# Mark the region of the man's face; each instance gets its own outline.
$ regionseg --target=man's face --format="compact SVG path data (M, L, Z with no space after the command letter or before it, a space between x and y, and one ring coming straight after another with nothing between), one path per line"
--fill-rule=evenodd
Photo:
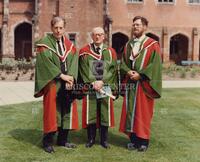
M104 40L105 36L103 32L97 31L93 33L92 32L92 37L94 44L98 46L102 44Z
M60 39L63 35L65 31L64 24L64 22L62 21L58 21L58 22L54 24L51 28L52 32L53 32L53 36L57 39Z
M133 22L132 27L132 31L134 36L138 38L142 36L147 27L147 26L142 24L141 19L137 19L137 20Z

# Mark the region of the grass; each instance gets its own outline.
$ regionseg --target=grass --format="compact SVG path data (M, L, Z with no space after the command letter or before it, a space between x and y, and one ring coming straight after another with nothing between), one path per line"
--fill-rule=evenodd
M199 98L200 94L200 89L164 89L162 99L156 101L154 116L152 124L150 147L146 153L141 153L134 151L129 151L124 147L128 141L127 137L123 134L118 132L119 121L121 110L122 98L119 98L115 103L115 118L116 124L115 128L109 129L109 142L111 145L111 149L107 150L102 148L98 143L90 149L85 149L86 135L86 131L81 129L78 131L71 133L70 138L72 142L78 144L78 148L73 150L68 150L55 146L56 154L51 154L45 153L41 148L42 126L42 102L34 102L14 105L2 106L0 108L0 162L62 162L125 162L129 161L140 162L195 162L200 161L200 106L200 102ZM81 113L80 100L79 103L79 117L81 117Z

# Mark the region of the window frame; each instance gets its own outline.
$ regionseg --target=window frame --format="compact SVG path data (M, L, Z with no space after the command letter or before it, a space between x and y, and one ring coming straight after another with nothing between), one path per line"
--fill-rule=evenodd
M66 35L71 42L75 45L77 45L77 40L78 32L66 32ZM70 35L74 35L74 40L73 41L70 39Z
M200 0L199 1L199 2L190 2L190 0L187 0L187 3L190 5L200 5L200 1Z
M173 2L165 2L162 0L162 2L159 2L159 0L155 0L157 1L157 4L162 5L175 5L176 1L177 0L173 0ZM168 1L169 1L170 0L168 0Z
M137 0L131 0L131 2L128 0L126 0L127 4L143 4L144 2L144 0L141 1Z

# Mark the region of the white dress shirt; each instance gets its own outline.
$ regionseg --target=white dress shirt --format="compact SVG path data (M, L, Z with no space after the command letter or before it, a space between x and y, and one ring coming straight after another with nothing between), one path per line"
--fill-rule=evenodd
M100 55L101 53L102 55L103 45L102 43L100 46L96 46L94 43L95 52L98 47L100 48L99 53L100 51Z
M138 53L141 49L140 50L142 42L145 38L145 35L140 36L142 37L136 38L133 40L134 42L132 50L132 54L131 54L129 59L132 61L132 69L134 69L135 60L134 56L137 56Z

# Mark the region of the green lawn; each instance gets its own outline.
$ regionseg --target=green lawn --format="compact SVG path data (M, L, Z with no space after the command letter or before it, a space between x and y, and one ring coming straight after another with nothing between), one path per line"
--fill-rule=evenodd
M162 99L156 101L155 110L152 127L150 146L146 153L140 153L136 151L129 151L124 147L128 141L127 137L123 134L118 132L119 123L121 110L122 98L115 101L115 118L116 124L115 128L109 130L109 142L111 145L111 149L106 150L97 144L93 147L89 149L85 149L86 135L86 131L81 129L78 131L71 133L71 141L78 144L78 148L73 150L68 150L59 147L55 147L56 153L52 154L45 153L41 148L42 128L42 102L33 102L29 103L5 106L0 106L0 162L38 162L42 161L47 162L113 162L125 162L129 161L138 162L195 162L200 161L200 89L164 89ZM79 103L79 116L81 122L81 113L80 100Z

